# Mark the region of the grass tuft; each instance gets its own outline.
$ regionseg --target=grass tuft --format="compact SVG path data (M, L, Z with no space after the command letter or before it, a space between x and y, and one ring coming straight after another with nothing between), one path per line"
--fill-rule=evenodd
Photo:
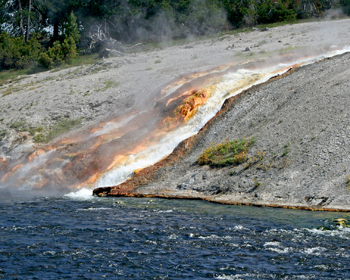
M198 164L203 165L207 164L211 166L215 166L217 167L229 165L234 164L239 164L243 162L247 159L247 155L248 147L254 144L255 140L251 138L247 140L243 138L244 139L237 139L233 141L226 141L222 143L208 147L198 158Z
M81 125L81 119L62 119L56 123L47 133L41 133L37 134L33 137L33 141L37 143L46 143L52 140L56 137L62 134L67 132L74 127ZM36 132L42 132L43 128L40 127L36 129Z

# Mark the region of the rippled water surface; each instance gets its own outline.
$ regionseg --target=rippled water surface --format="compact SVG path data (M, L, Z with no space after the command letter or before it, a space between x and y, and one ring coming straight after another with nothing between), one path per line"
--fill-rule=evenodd
M338 229L323 231L316 228L331 225L331 219L345 216L341 213L318 212L212 204L203 201L122 198L97 198L81 199L65 197L8 200L0 202L0 279L209 279L350 279L350 268L348 261L350 254L350 231L346 229Z

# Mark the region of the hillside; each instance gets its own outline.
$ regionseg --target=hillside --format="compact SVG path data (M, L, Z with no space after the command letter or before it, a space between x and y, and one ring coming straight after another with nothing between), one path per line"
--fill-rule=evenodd
M349 149L347 109L348 105L348 54L315 64L303 67L286 77L251 89L232 102L228 111L217 118L198 135L191 149L184 150L185 156L179 161L158 171L152 182L133 191L134 194L200 198L227 203L240 203L335 208L347 209L349 161L346 153ZM53 144L59 140L59 135L48 144L32 142L40 136L47 137L52 128L63 123L79 124L66 137L82 135L102 122L136 111L147 110L153 106L153 99L166 85L191 73L206 71L227 63L255 60L264 57L277 57L296 50L306 55L320 49L335 46L343 46L349 43L349 19L335 21L317 22L288 25L245 33L220 35L212 38L128 54L124 56L105 59L95 64L57 71L53 70L23 77L1 86L0 123L1 138L0 157L0 168L4 173L25 161L29 154ZM255 137L256 144L249 150L249 157L253 158L264 152L264 159L256 162L248 168L238 167L214 168L196 165L198 155L213 142L218 143L226 139L232 139Z
M350 55L346 54L335 58L302 68L284 78L251 89L232 102L227 111L219 116L197 137L191 151L174 164L160 169L155 174L152 181L146 185L133 189L130 195L191 198L198 198L221 203L276 206L312 209L337 209L350 210L349 168L350 164L349 115L349 71ZM198 156L213 143L218 143L243 137L256 139L255 144L249 149L248 156L251 160L237 166L216 167L200 166L197 162Z

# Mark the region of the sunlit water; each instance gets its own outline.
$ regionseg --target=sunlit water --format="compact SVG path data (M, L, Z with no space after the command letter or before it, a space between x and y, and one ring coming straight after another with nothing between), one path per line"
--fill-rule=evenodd
M348 262L350 255L350 231L346 229L338 229L323 231L317 228L324 226L330 226L332 218L345 216L341 213L336 213L221 205L201 201L127 198L109 198L103 199L76 195L75 198L64 196L59 197L6 200L0 203L0 279L253 279L348 279L350 274Z

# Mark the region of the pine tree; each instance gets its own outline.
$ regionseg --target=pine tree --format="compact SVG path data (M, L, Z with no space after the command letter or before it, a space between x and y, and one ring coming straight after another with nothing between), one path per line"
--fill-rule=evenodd
M64 39L68 39L70 37L74 39L75 43L77 43L78 42L80 37L79 32L77 21L77 18L72 11L68 17L67 21L64 25Z

